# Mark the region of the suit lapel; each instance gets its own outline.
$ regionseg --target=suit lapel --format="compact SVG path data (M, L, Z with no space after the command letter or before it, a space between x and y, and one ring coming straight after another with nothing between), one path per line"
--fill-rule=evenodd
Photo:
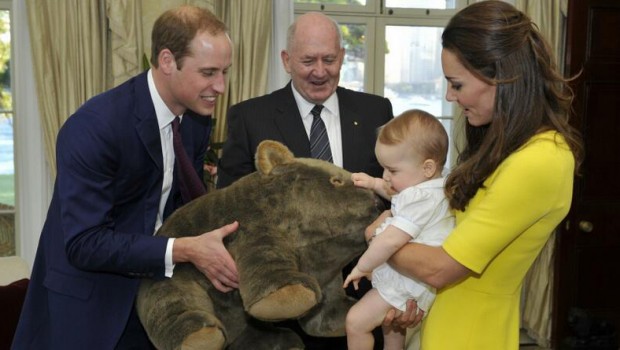
M136 100L134 115L135 125L136 130L147 152L158 168L159 170L163 170L163 159L158 121L155 112L148 88L146 74L140 74L136 79L134 89Z
M132 118L136 132L143 146L145 151L152 160L158 171L148 174L152 178L157 179L157 186L149 192L144 200L145 215L144 216L144 227L149 228L154 226L159 208L159 203L161 196L161 188L163 180L163 161L162 150L159 127L154 107L148 87L147 76L146 72L135 77L131 89L128 93L133 95L134 103L134 109ZM153 234L146 229L145 234ZM169 194L172 198L174 190Z
M274 97L283 102L280 106L276 106L274 120L275 124L279 131L284 142L296 157L310 157L310 146L308 136L306 132L297 106L292 91L291 82L286 87L274 93Z
M352 105L353 101L347 101L347 96L340 87L337 90L340 115L342 148L343 156L343 168L348 169L356 168L353 165L360 163L359 156L359 152L355 149L355 145L360 143L358 139L362 134L359 129L362 125L362 116L355 111L347 107Z

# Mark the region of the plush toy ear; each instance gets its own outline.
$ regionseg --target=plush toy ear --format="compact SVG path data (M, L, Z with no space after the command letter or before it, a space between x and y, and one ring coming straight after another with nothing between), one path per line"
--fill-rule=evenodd
M255 160L256 169L264 175L270 174L273 169L279 165L293 163L294 161L294 155L286 146L278 142L270 140L265 140L258 145Z

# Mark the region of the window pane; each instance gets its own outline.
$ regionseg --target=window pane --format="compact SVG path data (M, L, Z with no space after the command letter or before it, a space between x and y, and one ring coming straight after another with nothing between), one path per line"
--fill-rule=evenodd
M341 24L340 27L342 32L345 51L345 55L340 74L340 81L339 85L352 90L360 91L364 91L364 78L366 54L366 34L367 26L364 24Z
M422 109L438 117L452 115L451 104L444 101L444 93L446 84L441 67L441 35L444 28L438 27L386 26L385 38L387 45L385 59L385 77L384 96L389 98L393 105L395 116L408 109Z
M10 49L10 20L9 11L4 10L0 12L0 256L15 255L15 193L14 170L13 129L12 97L11 92L11 84L9 71Z
M366 0L295 0L294 3L299 4L326 4L347 5L356 5L365 6L366 4Z
M456 0L386 0L386 7L391 8L398 8L421 9L455 9L455 4Z

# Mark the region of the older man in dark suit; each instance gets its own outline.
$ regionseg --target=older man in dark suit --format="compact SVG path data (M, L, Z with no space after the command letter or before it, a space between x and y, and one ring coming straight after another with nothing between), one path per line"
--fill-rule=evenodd
M281 89L267 95L245 101L231 107L228 113L228 134L218 166L217 187L221 188L229 185L237 179L254 171L254 154L259 143L266 139L276 140L286 144L297 157L311 157L310 135L313 119L312 110L316 105L323 106L320 115L326 127L333 163L353 172L364 172L374 176L381 176L382 170L375 157L374 151L377 129L393 117L392 106L388 99L378 96L350 90L338 86L344 51L340 31L336 22L321 13L312 12L300 16L288 30L287 49L282 51L281 56L285 68L291 77L291 82Z
M42 233L25 302L13 343L13 349L150 349L151 345L135 313L134 302L141 278L164 278L173 274L174 263L191 262L223 292L238 287L236 266L222 243L222 238L237 229L235 223L196 237L170 239L153 235L165 217L190 198L182 196L179 160L189 158L187 176L200 177L211 128L210 118L217 98L225 90L225 74L232 61L232 46L224 24L208 11L197 7L185 6L165 12L154 24L151 62L154 68L88 101L69 118L60 130L57 141L57 176L53 197ZM177 154L174 136L179 117L185 155Z
M313 157L325 159L352 172L364 172L376 177L381 176L383 171L375 156L374 151L377 129L393 117L392 106L388 99L378 96L349 90L338 86L341 66L344 58L341 34L337 23L322 13L310 12L299 17L288 30L287 49L282 51L281 56L285 68L291 77L291 82L281 89L267 95L242 102L230 108L228 114L228 135L218 167L217 188L225 187L241 177L255 171L254 154L259 143L267 139L276 140L285 144L298 157ZM309 337L297 328L297 332L303 337L307 349L346 349L346 338L322 338ZM363 292L357 292L350 289L349 294L360 296ZM378 339L378 348L383 343ZM366 284L363 291L370 287Z

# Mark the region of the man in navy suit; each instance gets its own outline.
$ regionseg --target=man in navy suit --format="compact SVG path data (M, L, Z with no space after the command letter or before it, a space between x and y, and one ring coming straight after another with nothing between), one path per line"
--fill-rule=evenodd
M165 278L172 275L175 263L192 262L223 293L238 287L238 276L234 262L222 243L223 237L235 231L238 224L234 223L196 237L170 239L153 235L164 219L183 202L179 193L172 142L171 121L181 115L181 132L186 152L200 178L211 129L210 116L214 110L216 97L225 91L225 75L232 63L232 45L225 25L208 11L197 7L185 6L165 12L154 24L152 36L152 68L117 87L89 100L68 119L59 132L57 140L57 176L53 197L42 233L25 302L13 344L13 349L147 349L152 347L135 313L134 302L141 278Z
M241 177L255 171L254 156L258 144L265 139L277 140L285 144L298 157L311 157L310 137L313 117L311 112L315 105L323 106L320 115L326 127L333 163L352 172L363 172L376 177L382 176L383 170L375 157L374 148L378 128L393 118L392 106L388 99L378 96L350 90L338 86L344 51L341 34L337 23L322 13L311 12L298 17L287 32L287 48L280 53L285 68L292 80L285 87L270 94L242 102L231 107L228 112L228 134L217 170L217 187L221 188L229 185ZM346 338L319 338L307 336L297 327L296 323L288 324L302 336L307 349L346 349ZM354 291L352 287L346 292L358 298L371 287L365 282L362 291ZM382 348L381 334L376 334L378 348Z

